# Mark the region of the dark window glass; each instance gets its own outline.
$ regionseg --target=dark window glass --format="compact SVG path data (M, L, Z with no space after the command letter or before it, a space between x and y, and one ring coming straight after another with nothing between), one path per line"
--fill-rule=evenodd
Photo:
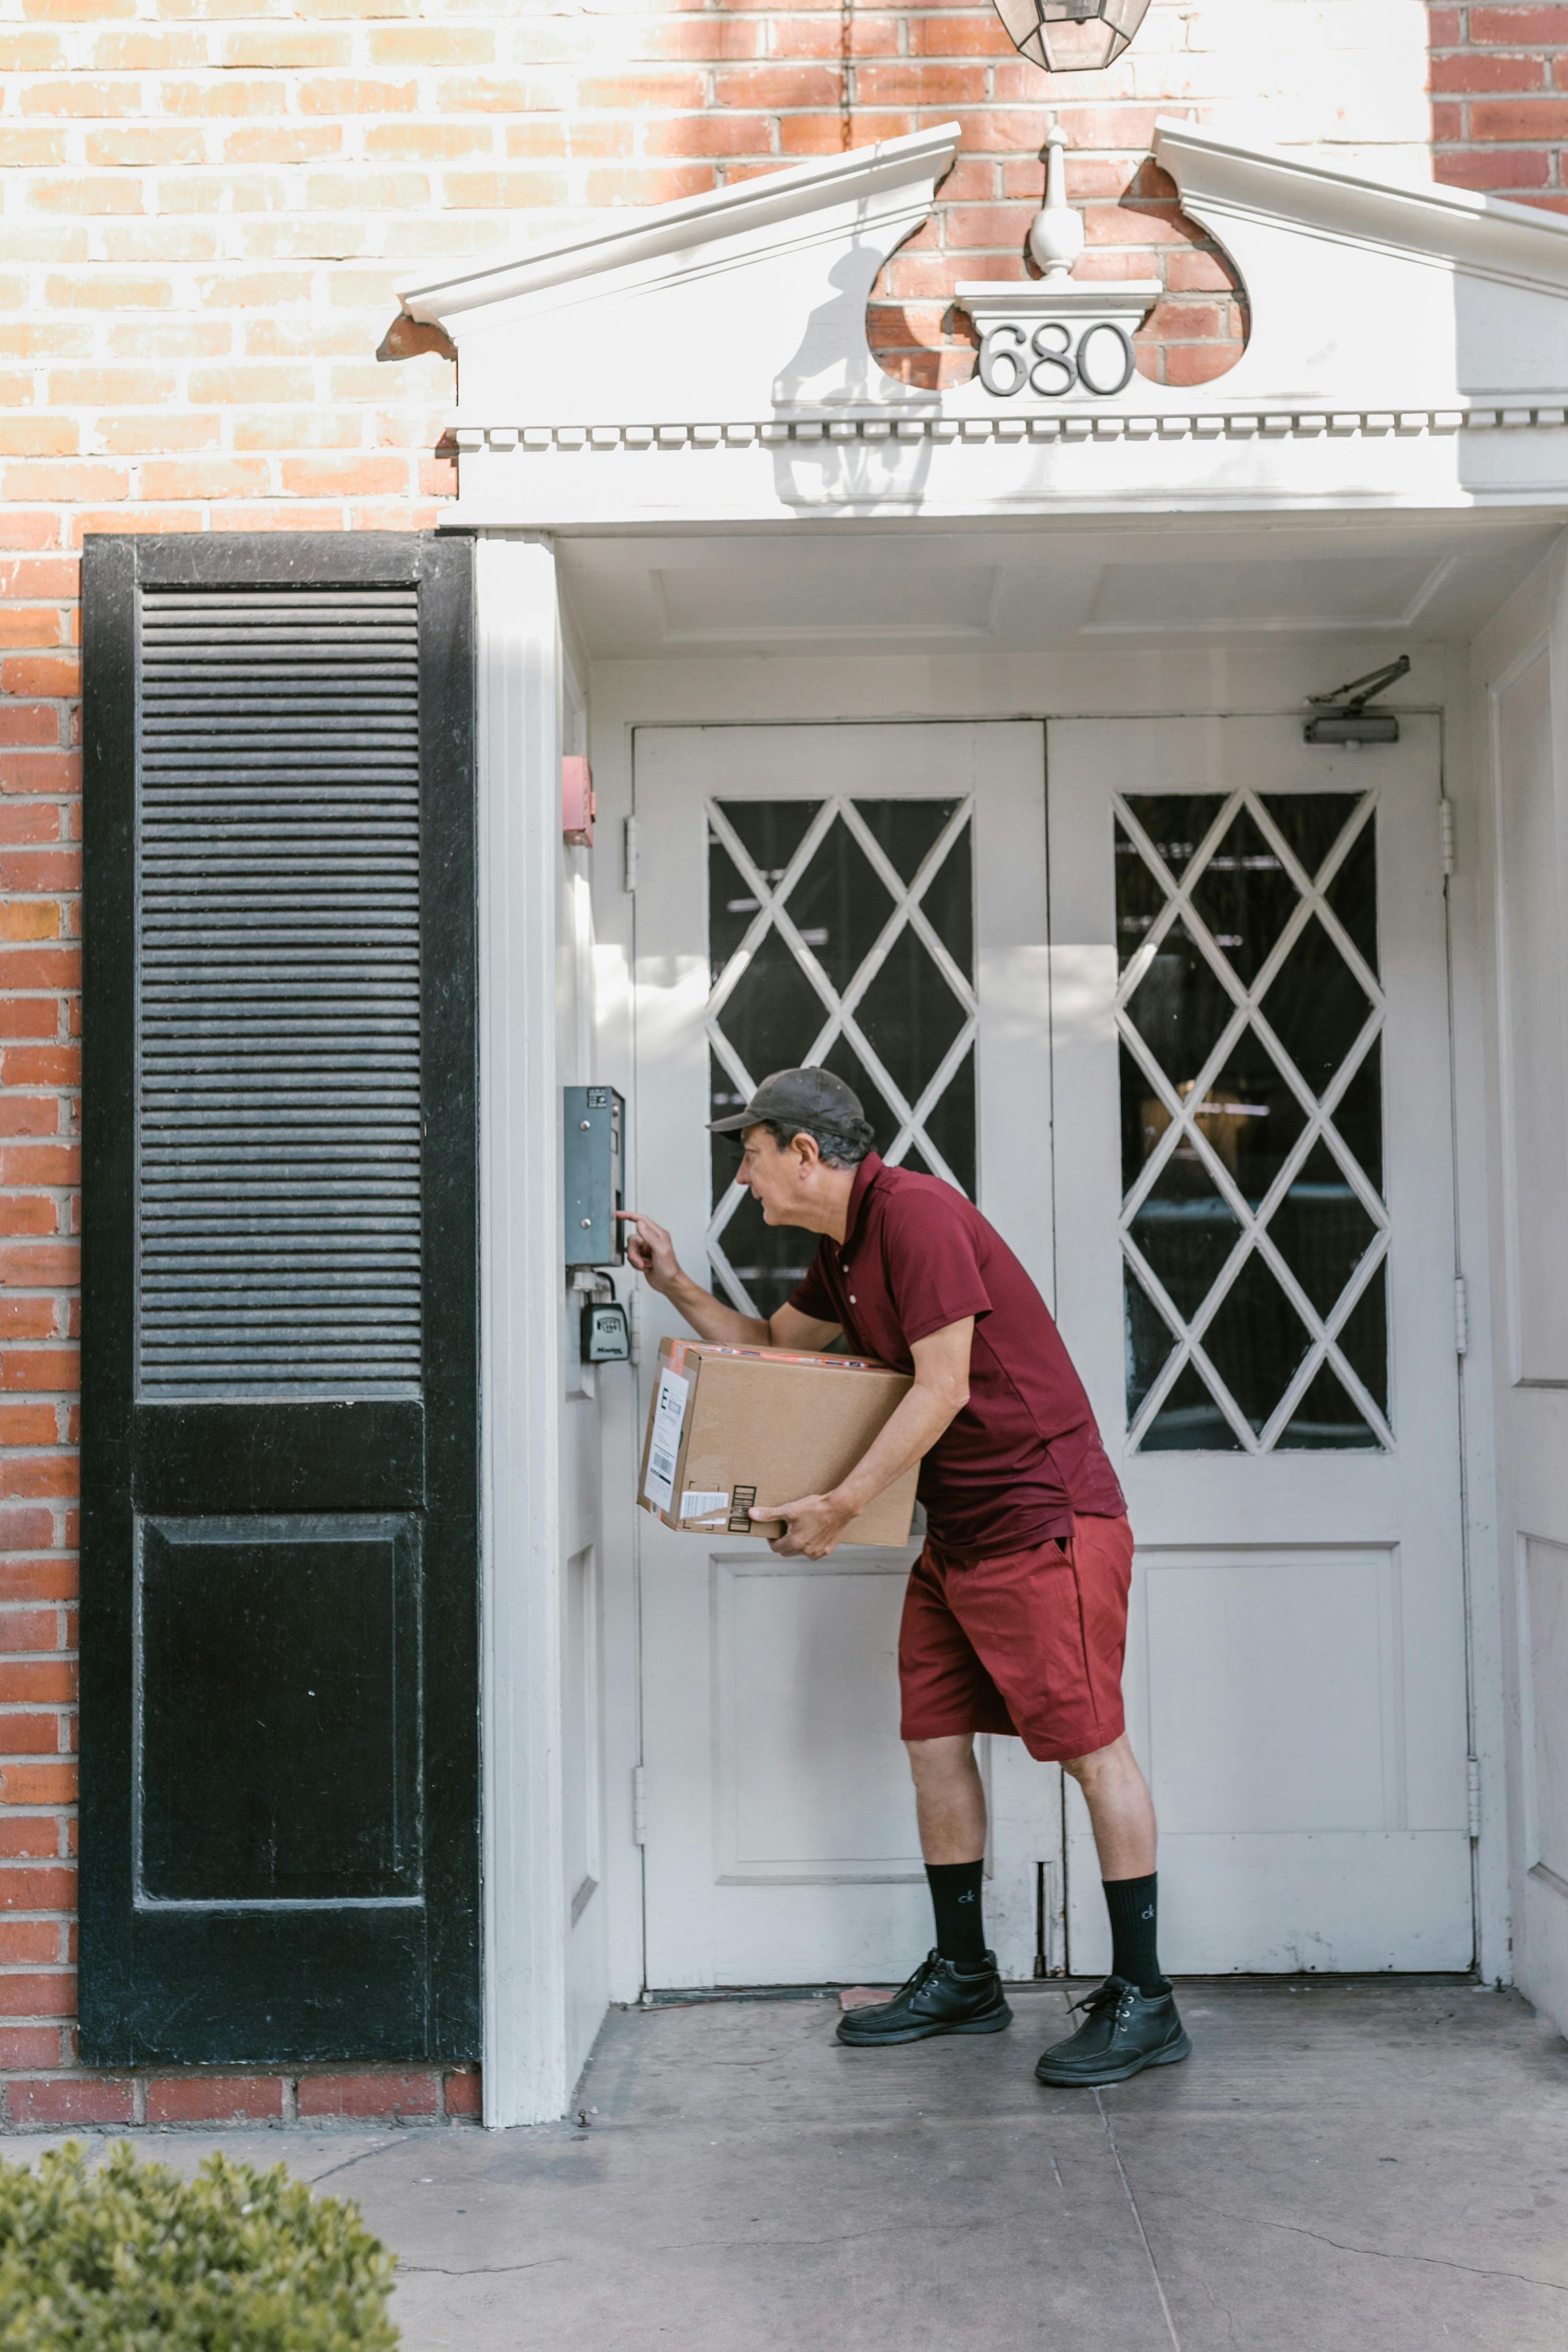
M805 945L813 950L839 993L846 990L883 929L894 901L840 816L836 817L790 894L787 909Z
M1324 893L1325 899L1374 976L1379 971L1377 950L1375 838L1372 823L1367 824L1353 842Z
M893 1080L912 1108L966 1021L966 1013L924 945L910 928L901 930L856 1008L856 1020Z
M1204 1334L1203 1346L1220 1379L1255 1432L1261 1432L1308 1352L1309 1336L1273 1273L1257 1254L1248 1257Z
M1358 803L1358 794L1295 793L1261 794L1262 804L1300 860L1310 879L1315 877Z
M1166 903L1164 889L1120 822L1115 823L1115 836L1118 969L1122 971L1140 947Z
M1326 1364L1319 1370L1298 1402L1277 1444L1280 1450L1376 1450L1380 1442L1351 1400L1339 1379Z
M1181 1371L1142 1441L1142 1451L1241 1451L1241 1442L1192 1363Z
M1124 1269L1127 1383L1127 1414L1131 1424L1169 1358L1174 1343L1173 1334L1129 1265Z
M1329 1314L1378 1231L1332 1154L1321 1141L1313 1147L1268 1223L1270 1235L1320 1314Z
M1386 1417L1388 1408L1388 1344L1385 1265L1380 1265L1341 1328L1338 1338L1343 1355Z
M1215 1184L1195 1150L1189 1146L1171 1157L1131 1221L1130 1231L1180 1314L1189 1321L1204 1301L1241 1233L1239 1221Z
M1236 1007L1230 994L1180 919L1163 936L1148 970L1129 1001L1129 1015L1169 1077L1180 1087L1192 1083L1212 1052Z
M1247 808L1240 808L1205 866L1193 893L1193 904L1241 980L1250 987L1299 902L1299 893Z
M1224 794L1152 794L1128 796L1126 805L1173 876L1178 881L1225 806Z
M1362 1031L1371 1008L1366 993L1315 914L1310 919L1263 1000L1262 1012L1310 1087L1321 1097Z
M921 866L960 804L954 800L856 800L854 807L901 878L911 884Z

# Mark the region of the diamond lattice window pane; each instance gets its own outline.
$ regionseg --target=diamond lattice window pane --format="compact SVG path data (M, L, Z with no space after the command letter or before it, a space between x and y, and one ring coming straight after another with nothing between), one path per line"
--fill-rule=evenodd
M709 835L709 937L710 980L716 985L758 913L761 903L750 884L744 881L731 855L716 835Z
M1357 837L1322 895L1374 975L1378 974L1376 895L1375 839L1372 824L1367 824Z
M1379 1265L1341 1328L1337 1341L1347 1360L1385 1417L1388 1410L1388 1330L1385 1264Z
M841 1034L821 1057L821 1066L846 1081L860 1099L867 1120L872 1126L875 1148L884 1152L890 1144L900 1121L848 1040Z
M960 804L954 800L856 800L854 807L905 884L912 883L920 866Z
M1262 1011L1307 1082L1321 1097L1365 1024L1371 1006L1369 998L1315 914L1297 939L1280 971L1263 999Z
M1130 1192L1144 1164L1170 1124L1170 1112L1124 1042L1119 1045L1120 1095L1121 1119L1121 1168L1123 1194Z
M1204 1301L1240 1235L1241 1224L1190 1146L1173 1155L1131 1223L1131 1234L1178 1311L1190 1321Z
M1383 1190L1383 1121L1381 1041L1374 1038L1340 1097L1333 1118L1334 1129L1380 1195Z
M1172 873L1178 880L1214 824L1225 803L1224 794L1169 794L1128 795L1125 803Z
M1268 1223L1269 1234L1320 1315L1330 1313L1378 1231L1328 1147L1320 1142L1312 1148Z
M1166 934L1127 1005L1129 1016L1178 1089L1191 1085L1208 1058L1235 1009L1232 998L1181 920Z
M1241 1452L1241 1442L1194 1366L1189 1363L1180 1373L1142 1441L1142 1451Z
M1262 793L1262 804L1295 853L1309 877L1314 879L1359 802L1360 795L1341 793Z
M1124 1267L1124 1298L1128 1421L1131 1424L1169 1358L1175 1342L1172 1331L1142 1286L1131 1266Z
M950 1172L972 1199L976 1190L976 1111L974 1052L971 1046L925 1120L925 1128L932 1146L940 1152Z
M965 825L929 882L920 902L923 913L964 978L973 984L973 899L972 833Z
M719 1024L755 1083L774 1070L803 1065L827 1016L824 1002L780 934L770 928L721 1009Z
M783 1306L804 1277L816 1254L815 1236L797 1228L766 1225L761 1207L750 1192L736 1192L736 1204L719 1239L731 1268L742 1282L760 1316L767 1317Z
M823 966L837 991L842 994L870 951L893 909L893 899L842 818L837 816L788 896L788 911L803 939Z
M1115 882L1117 912L1118 970L1123 971L1166 905L1167 894L1119 820L1114 826Z
M901 1092L913 1104L964 1025L968 1015L921 940L907 928L898 937L856 1008L858 1023Z
M1193 891L1193 904L1235 971L1249 987L1298 904L1299 893L1248 809L1240 808L1205 867Z
M723 801L718 804L766 882L775 885L784 875L821 806L821 801L781 800L777 801Z
M1377 1450L1381 1443L1350 1398L1331 1367L1321 1366L1294 1407L1277 1444L1281 1451L1319 1450Z
M1257 1208L1272 1184L1307 1122L1298 1095L1285 1082L1256 1033L1250 1027L1243 1033L1206 1091L1195 1121L1250 1205Z
M1263 1430L1309 1350L1309 1336L1273 1273L1258 1255L1249 1256L1204 1334L1203 1346L1229 1394L1255 1432Z

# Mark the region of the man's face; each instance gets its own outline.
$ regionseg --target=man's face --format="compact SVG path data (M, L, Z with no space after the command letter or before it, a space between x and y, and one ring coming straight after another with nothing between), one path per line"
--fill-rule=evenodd
M803 1180L816 1163L815 1147L809 1147L809 1162L795 1144L780 1145L767 1128L756 1125L742 1131L742 1156L736 1181L750 1190L762 1207L765 1224L789 1224L796 1221L791 1213L800 1205L803 1195Z

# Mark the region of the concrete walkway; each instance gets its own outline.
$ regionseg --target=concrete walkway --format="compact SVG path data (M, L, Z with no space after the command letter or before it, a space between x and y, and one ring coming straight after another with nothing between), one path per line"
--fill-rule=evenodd
M1181 1989L1194 2058L1100 2095L1038 2090L1030 2072L1039 2047L1060 2035L1071 1987L1020 1988L1010 2033L875 2053L837 2048L828 2000L735 2001L612 2014L578 2094L588 2121L500 2135L411 2129L375 2137L227 2134L219 2145L351 2194L402 2262L395 2313L412 2352L1562 2352L1568 2344L1568 2046L1518 1999L1444 1979L1193 1982ZM145 2151L189 2168L215 2143L182 2135L134 2135Z

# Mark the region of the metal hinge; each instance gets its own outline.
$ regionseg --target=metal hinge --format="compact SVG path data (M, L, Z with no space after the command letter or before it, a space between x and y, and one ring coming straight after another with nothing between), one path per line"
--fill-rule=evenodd
M637 887L638 875L638 831L637 816L631 815L624 820L623 833L624 847L624 871L623 888L629 893L634 893Z
M1442 796L1439 802L1440 846L1442 871L1445 877L1451 877L1456 869L1456 845L1454 803L1447 796Z
M1471 1841L1478 1841L1481 1832L1481 1782L1479 1759L1473 1756L1467 1759L1468 1832Z
M1461 1274L1454 1281L1455 1353L1461 1358L1468 1354L1468 1287L1466 1279Z
M640 1764L633 1768L633 1842L640 1846L647 1844L646 1768Z

